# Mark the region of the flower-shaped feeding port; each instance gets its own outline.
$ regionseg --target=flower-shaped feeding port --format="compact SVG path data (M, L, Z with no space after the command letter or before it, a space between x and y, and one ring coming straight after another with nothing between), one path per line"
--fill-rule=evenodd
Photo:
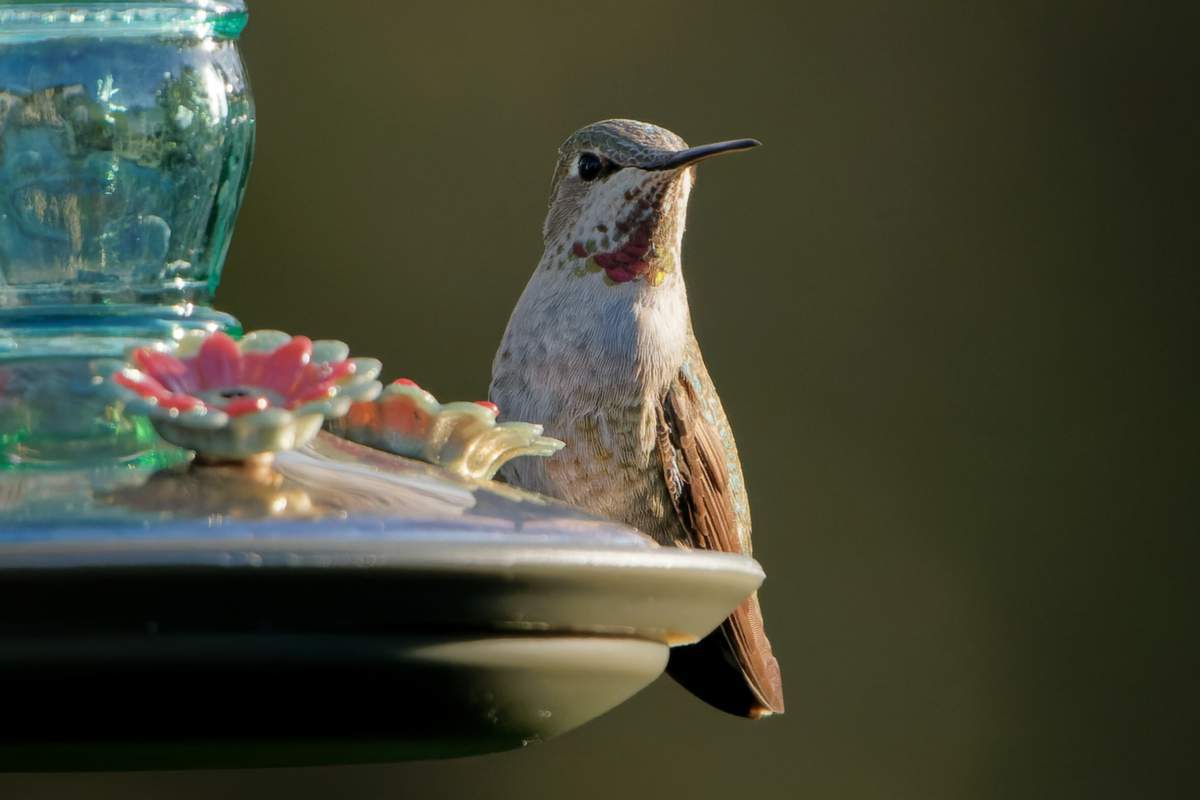
M374 401L353 403L347 415L327 425L333 433L361 444L437 465L461 476L476 479L492 479L503 463L520 456L549 456L561 449L565 443L542 435L543 426L526 422L496 422L500 410L488 401L439 403L433 395L410 380L401 378L388 385Z
M318 433L324 420L346 414L353 402L371 400L382 388L376 378L382 365L373 358L349 358L346 344L333 340L317 340L268 330L253 332L236 341L225 333L189 332L176 342L132 349L127 356L130 363L111 377L131 410L146 414L164 440L196 452L201 462L269 460L273 453L303 446Z

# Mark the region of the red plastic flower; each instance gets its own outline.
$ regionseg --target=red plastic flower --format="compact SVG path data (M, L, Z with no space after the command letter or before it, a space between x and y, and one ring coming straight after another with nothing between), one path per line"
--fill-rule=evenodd
M305 404L332 397L339 382L355 372L356 362L347 360L313 362L313 341L298 335L270 352L243 352L238 343L226 334L218 332L205 338L195 356L181 358L167 351L141 347L130 355L139 372L120 373L114 378L118 383L162 408L190 411L202 406L236 417L274 407L293 410Z
M348 358L348 347L334 340L313 341L303 336L292 337L277 331L257 331L237 341L223 333L191 332L175 343L133 349L129 355L130 365L114 374L112 380L124 393L132 409L148 414L163 438L206 455L233 459L298 447L314 437L324 420L344 415L353 401L373 399L381 387L375 379L381 367L376 359Z

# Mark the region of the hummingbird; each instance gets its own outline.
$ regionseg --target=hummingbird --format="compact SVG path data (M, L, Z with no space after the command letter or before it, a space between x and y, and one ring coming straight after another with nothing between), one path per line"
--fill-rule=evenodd
M699 161L756 147L758 140L741 139L691 147L669 129L634 120L614 119L593 123L575 132L560 146L543 230L544 252L512 314L494 360L490 396L508 418L536 420L567 446L553 459L517 459L504 466L502 477L513 485L546 494L638 528L661 545L751 554L751 526L747 494L734 437L694 336L680 255L688 201ZM784 711L781 674L765 632L757 595L747 598L720 626L698 643L672 649L667 670L683 686L714 707L739 716L757 718Z

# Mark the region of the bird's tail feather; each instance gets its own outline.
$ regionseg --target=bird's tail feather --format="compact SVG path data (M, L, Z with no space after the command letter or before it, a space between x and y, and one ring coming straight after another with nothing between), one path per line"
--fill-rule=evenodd
M738 716L756 718L784 712L781 672L763 628L762 616L757 596L752 594L717 629L695 644L672 649L667 671L673 678L698 697L716 708Z

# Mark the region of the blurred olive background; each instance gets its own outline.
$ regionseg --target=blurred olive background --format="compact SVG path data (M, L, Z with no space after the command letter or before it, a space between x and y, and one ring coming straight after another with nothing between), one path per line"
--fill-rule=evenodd
M1194 796L1196 744L1195 606L1185 603L1195 528L1198 118L1197 6L1084 3L690 2L491 3L255 2L243 44L258 99L259 149L218 302L247 325L340 338L447 399L485 397L492 355L511 308L541 252L540 230L557 145L576 127L612 115L652 120L695 143L754 135L765 148L702 166L684 253L697 331L739 438L755 514L756 553L770 575L763 592L769 631L785 671L789 714L754 724L713 712L666 679L583 730L518 752L457 761L295 770L14 777L0 779L4 797L216 797L925 798Z

